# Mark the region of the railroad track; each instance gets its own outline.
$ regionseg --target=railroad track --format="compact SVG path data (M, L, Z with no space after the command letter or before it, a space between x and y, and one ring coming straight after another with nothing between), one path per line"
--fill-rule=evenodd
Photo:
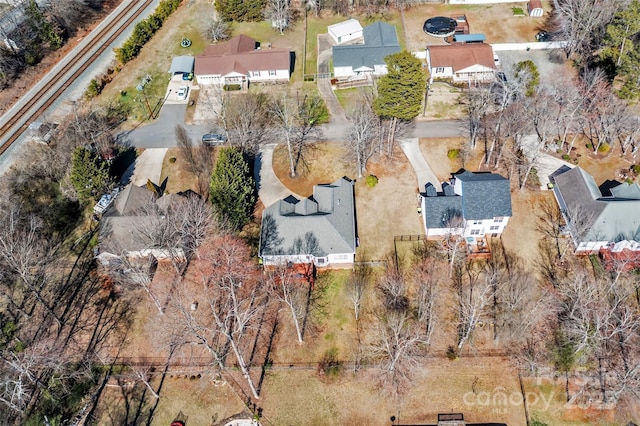
M52 105L55 101L108 47L125 29L129 27L154 0L125 0L125 6L111 20L111 24L91 33L89 43L74 55L70 54L62 60L66 62L63 68L52 74L52 78L47 81L43 87L11 116L7 122L0 127L0 138L8 137L0 147L0 156L4 153L25 131L31 123ZM74 70L78 63L82 64Z

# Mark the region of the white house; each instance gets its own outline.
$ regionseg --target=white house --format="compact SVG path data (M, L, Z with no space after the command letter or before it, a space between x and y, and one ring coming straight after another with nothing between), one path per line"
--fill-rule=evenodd
M356 40L363 37L363 28L357 19L350 19L349 20L328 26L328 32L329 36L333 39L336 44L340 44L345 43Z
M455 82L464 83L488 82L495 80L495 74L497 70L494 59L493 50L489 44L481 43L455 43L457 44L446 45L428 46L426 50L426 58L430 73L430 84L435 79L450 79Z
M476 238L482 238L486 235L497 236L503 232L512 214L510 187L509 180L497 174L465 171L454 175L450 181L443 183L443 192L439 194L431 183L425 184L425 192L421 194L422 198L422 215L427 237L455 234L462 235L471 242Z
M333 46L332 50L334 71L335 78L340 79L346 79L357 76L373 75L378 76L387 74L387 67L384 59L388 55L399 52L400 48L395 27L392 25L379 21L366 26L363 31L364 44L356 44L340 46Z
M353 182L344 177L331 184L314 185L313 196L301 200L290 196L271 205L264 210L262 218L259 255L264 265L276 265L288 262L310 264L323 268L344 268L353 266L357 242L355 222L355 206Z
M286 81L290 79L292 63L291 59L292 53L285 49L261 49L255 40L245 35L238 35L224 43L208 46L202 55L196 57L194 71L198 85L223 85L238 84L245 89L249 82L271 82Z
M563 215L576 249L576 254L593 254L606 252L629 251L640 253L640 204L640 186L636 183L630 184L622 183L603 192L598 186L592 176L578 166L554 177L554 193L560 209Z

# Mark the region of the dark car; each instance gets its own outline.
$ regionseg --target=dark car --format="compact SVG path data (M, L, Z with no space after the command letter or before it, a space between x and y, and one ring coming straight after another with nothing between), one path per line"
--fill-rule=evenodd
M226 138L224 135L212 133L210 133L202 136L202 141L203 145L218 145L223 144L226 142Z
M542 41L540 42L548 41L550 37L549 33L545 31L540 31L535 36L537 41Z

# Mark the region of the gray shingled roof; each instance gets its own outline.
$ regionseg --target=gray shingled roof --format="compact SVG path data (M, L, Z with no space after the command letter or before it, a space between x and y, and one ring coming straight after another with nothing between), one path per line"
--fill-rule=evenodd
M169 73L173 74L178 73L193 73L194 69L195 58L192 56L177 56L172 59L171 67L170 68Z
M581 227L589 230L582 238L583 241L611 241L616 242L628 239L637 241L640 236L640 199L634 198L640 193L640 189L632 185L620 186L613 188L611 197L604 197L592 177L578 166L555 177L555 191L560 197L561 208L570 216L579 214L581 219L586 222Z
M497 174L489 173L476 173L465 171L462 173L454 175L455 179L461 181L462 185L462 209L465 220L477 220L490 219L496 217L512 217L510 185L509 180Z
M452 196L447 196L442 195L438 196L433 196L425 197L425 221L427 228L446 228L451 226L451 220L456 216L462 216L462 197L456 195Z
M267 255L292 254L309 254L307 253L290 253L296 238L303 238L307 232L311 232L317 239L321 250L314 255L319 256L336 253L355 253L356 246L355 223L355 207L353 183L346 178L342 178L331 184L316 185L312 196L306 199L299 200L292 196L273 204L263 211L263 224L270 222L264 219L269 215L273 220L274 230L269 230L272 240L277 240L279 244L266 248L264 242L261 242L260 256Z
M385 22L377 21L363 28L364 45L369 46L394 46L399 45L396 30L394 26Z
M334 67L346 67L350 66L354 69L365 67L373 70L375 65L380 65L385 64L384 58L389 55L400 52L400 48L397 37L395 26L379 21L369 25L363 29L364 40L364 44L355 45L333 46L333 63Z

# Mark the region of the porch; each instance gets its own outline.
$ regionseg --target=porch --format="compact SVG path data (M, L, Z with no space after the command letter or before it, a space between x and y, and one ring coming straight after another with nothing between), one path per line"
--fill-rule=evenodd
M467 247L467 254L472 258L491 258L490 240L485 237L475 237L471 236L464 239Z

